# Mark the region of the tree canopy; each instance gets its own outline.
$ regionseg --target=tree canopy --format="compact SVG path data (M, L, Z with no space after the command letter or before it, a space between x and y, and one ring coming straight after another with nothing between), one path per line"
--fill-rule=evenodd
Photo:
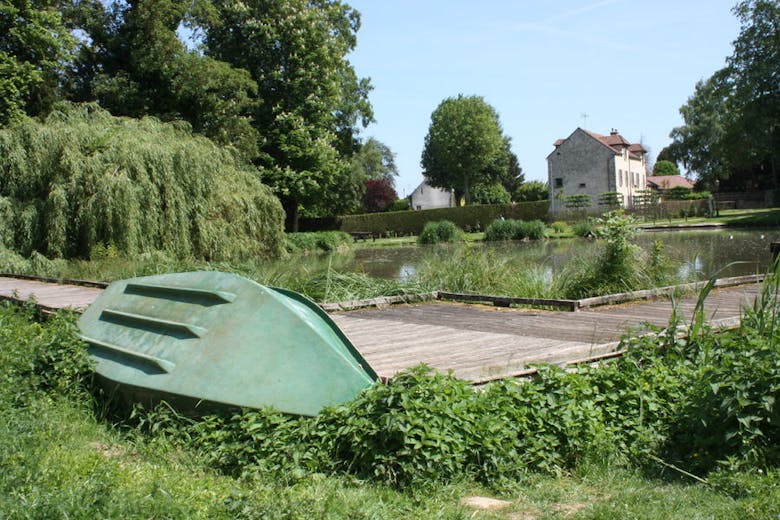
M540 181L530 181L524 183L517 189L513 195L513 199L518 202L528 202L546 200L549 198L549 187L547 183Z
M355 48L360 21L358 12L336 0L249 0L241 2L234 0L213 0L215 16L205 23L205 47L207 55L248 71L258 87L258 101L254 109L253 125L261 134L258 163L265 171L263 179L273 187L286 209L291 227L296 228L298 211L301 207L315 215L324 204L333 210L333 204L346 198L359 201L362 190L362 180L354 176L346 159L354 152L356 123L368 124L374 117L366 96L371 88L368 80L358 79L346 56Z
M36 115L46 112L59 97L59 78L75 42L65 26L56 2L49 0L0 0L0 126L20 119L25 114Z
M497 112L479 96L461 96L445 99L431 114L431 122L425 141L421 162L423 173L432 186L453 189L457 195L465 198L467 204L471 202L471 186L482 183L488 183L501 177L509 169L508 140L503 134Z
M675 163L671 161L667 160L658 160L654 165L652 174L655 176L671 176L680 175L679 169Z
M780 159L780 6L776 0L743 0L732 10L740 21L740 34L733 43L733 53L727 60L727 65L709 78L698 83L692 96L680 110L685 124L671 131L670 154L689 170L695 172L702 187L710 189L733 190L778 189L777 169Z

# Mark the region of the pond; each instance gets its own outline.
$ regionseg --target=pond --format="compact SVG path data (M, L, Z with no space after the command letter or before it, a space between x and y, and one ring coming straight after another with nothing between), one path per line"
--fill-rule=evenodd
M780 230L729 230L668 231L646 231L638 233L636 243L645 250L651 249L655 240L660 240L664 247L664 252L683 278L690 278L692 273L698 273L699 278L736 276L766 272L771 262L770 242L780 240ZM338 270L364 272L375 277L402 281L414 276L426 255L448 255L448 247L434 246L405 246L403 247L354 249L348 253L310 260L314 264L327 264ZM519 261L547 266L553 273L572 258L597 246L597 242L578 238L535 242L485 243L472 244L478 248L490 248Z

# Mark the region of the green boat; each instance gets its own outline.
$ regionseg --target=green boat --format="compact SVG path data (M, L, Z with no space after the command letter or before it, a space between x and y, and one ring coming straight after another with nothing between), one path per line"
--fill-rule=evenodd
M89 344L89 351L96 363L96 372L130 401L151 402L164 399L179 407L204 411L220 406L259 408L269 406L286 413L301 415L316 415L322 408L351 400L361 391L378 381L377 375L336 325L314 302L295 292L263 286L240 276L218 272L190 272L137 278L113 282L79 319L82 338Z

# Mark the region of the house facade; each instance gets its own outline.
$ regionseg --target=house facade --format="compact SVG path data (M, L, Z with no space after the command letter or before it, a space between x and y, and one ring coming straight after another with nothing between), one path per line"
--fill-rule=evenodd
M579 194L590 194L593 208L597 208L600 194L607 192L616 192L622 194L622 207L630 207L634 193L646 189L647 170L646 151L641 144L629 142L614 129L606 136L578 128L568 137L554 142L555 149L547 156L551 207L552 214L565 209L564 197Z
M433 187L428 184L427 180L424 180L413 192L410 197L411 209L416 210L443 208L455 207L454 196L451 190Z

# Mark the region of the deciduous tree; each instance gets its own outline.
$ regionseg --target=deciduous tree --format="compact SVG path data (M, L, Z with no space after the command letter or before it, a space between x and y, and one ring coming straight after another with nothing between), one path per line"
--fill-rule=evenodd
M0 126L18 119L24 114L37 115L47 111L59 97L59 85L64 64L69 57L75 42L64 25L57 3L50 0L0 0Z
M659 160L654 164L653 169L653 176L669 176L680 175L680 172L677 166L674 162L667 160Z
M425 139L425 143L421 161L425 176L432 186L454 189L457 195L464 197L467 204L471 202L471 186L497 179L496 162L506 159L506 141L503 135L497 112L479 96L460 96L446 99L432 113L430 127Z
M296 230L298 209L328 208L322 203L356 195L359 203L362 180L358 183L346 159L354 142L358 122L367 123L373 116L366 96L371 86L367 80L359 80L345 56L355 48L359 19L358 12L336 0L213 0L217 15L206 27L206 52L215 58L247 70L258 86L258 103L254 111L253 125L261 134L259 164L269 173L263 178L272 185L282 201L288 216L288 226Z

